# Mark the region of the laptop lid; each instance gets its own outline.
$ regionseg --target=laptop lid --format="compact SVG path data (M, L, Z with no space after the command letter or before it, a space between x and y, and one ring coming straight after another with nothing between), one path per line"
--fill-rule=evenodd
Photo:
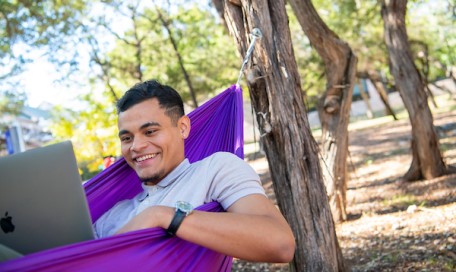
M5 245L23 254L27 254L55 247L92 239L94 236L87 202L83 188L71 142L66 142L55 144L0 158L0 243Z

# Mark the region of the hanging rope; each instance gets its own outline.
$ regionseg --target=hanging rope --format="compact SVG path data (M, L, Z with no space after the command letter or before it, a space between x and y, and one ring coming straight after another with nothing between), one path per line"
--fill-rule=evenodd
M244 58L240 71L236 85L239 86L240 86L240 82L244 71L245 70L245 66L248 62L253 51L256 40L262 38L262 33L259 28L254 28L250 34L252 38L251 42Z

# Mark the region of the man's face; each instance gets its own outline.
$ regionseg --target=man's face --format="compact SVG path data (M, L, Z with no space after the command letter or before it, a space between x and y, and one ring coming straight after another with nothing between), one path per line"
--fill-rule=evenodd
M172 122L171 118L165 114L165 109L161 109L157 99L152 98L135 105L125 111L120 113L118 117L118 122L119 136L121 143L121 151L128 164L134 169L142 181L148 184L157 184L162 179L185 159L184 148L184 140L187 138L190 131L190 122L187 116L183 116L178 120L177 124Z

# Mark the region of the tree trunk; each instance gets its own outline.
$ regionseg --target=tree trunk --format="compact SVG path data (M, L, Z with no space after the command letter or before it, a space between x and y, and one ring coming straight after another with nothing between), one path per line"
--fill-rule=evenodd
M446 171L446 167L443 161L439 146L438 137L433 122L433 118L427 102L427 98L420 75L415 65L411 54L406 31L405 19L407 0L383 0L381 12L384 23L384 30L385 40L389 54L391 72L394 77L405 106L408 112L412 130L412 155L413 157L411 166L404 178L407 180L416 180L421 178L430 179L443 175Z
M439 108L435 100L435 98L430 88L429 87L429 51L428 46L425 42L414 40L416 41L411 41L409 42L410 46L415 45L419 47L416 53L416 57L415 59L421 63L421 67L420 74L423 81L424 89L426 93L430 98L435 108Z
M357 77L356 82L359 87L359 91L362 98L366 106L366 114L369 119L371 119L374 117L372 108L370 102L367 87L365 89L365 86L363 82L364 78L361 79Z
M310 0L291 0L289 1L300 24L311 43L321 57L325 64L325 72L327 80L326 89L322 97L323 107L319 107L319 112L322 130L321 149L323 162L322 163L325 183L334 220L337 222L346 220L347 157L348 155L348 131L349 115L351 106L353 87L355 79L357 59L348 44L342 40L332 31L327 26L319 16Z
M394 120L398 120L389 102L388 98L388 94L384 87L383 82L382 82L378 72L373 70L369 70L367 73L368 78L369 78L374 85L382 101L385 106L385 111L387 115L391 115L392 116Z
M274 188L279 207L291 226L296 239L297 247L294 258L290 266L291 271L341 271L345 270L325 189L318 156L318 147L311 133L301 91L301 86L293 50L284 0L267 0L263 1L241 0L241 6L234 5L225 0L225 19L230 33L237 43L239 51L243 57L248 49L249 34L253 28L259 28L264 36L256 44L252 61L246 71L246 76L253 107L257 115L257 121L262 135L261 139L267 156Z

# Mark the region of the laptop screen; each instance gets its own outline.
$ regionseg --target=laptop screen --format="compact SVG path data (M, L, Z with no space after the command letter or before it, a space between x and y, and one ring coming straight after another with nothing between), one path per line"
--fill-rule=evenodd
M27 254L55 247L92 239L94 238L89 211L71 142L68 141L0 158L0 243L5 245L23 254Z

